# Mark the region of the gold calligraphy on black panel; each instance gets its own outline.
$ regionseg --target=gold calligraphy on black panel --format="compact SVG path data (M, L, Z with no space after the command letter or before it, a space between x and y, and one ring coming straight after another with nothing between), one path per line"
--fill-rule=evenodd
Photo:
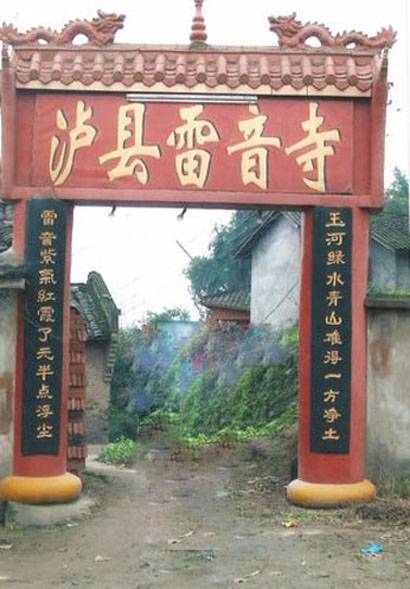
M314 212L312 302L312 328L316 343L313 349L311 386L312 394L311 450L318 452L347 452L349 448L350 424L351 304L351 210L347 209L317 207Z

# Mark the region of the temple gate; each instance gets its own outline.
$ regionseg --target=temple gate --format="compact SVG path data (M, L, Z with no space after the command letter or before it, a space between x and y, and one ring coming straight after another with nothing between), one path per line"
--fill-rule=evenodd
M27 290L19 305L16 378L13 474L0 482L2 498L30 503L69 501L79 496L80 480L66 472L67 408L69 345L69 283L73 208L74 204L234 208L239 207L298 207L305 212L300 315L300 390L299 477L287 487L290 500L301 505L320 506L370 500L376 491L366 477L366 321L364 305L367 285L368 210L383 207L383 154L386 95L387 51L396 39L391 27L371 37L355 32L333 35L324 25L299 23L294 15L269 19L271 29L279 38L279 47L220 47L208 46L201 0L197 0L190 45L184 47L123 45L114 43L115 32L123 26L124 17L100 13L93 21L73 21L59 33L39 28L22 35L11 26L1 27L2 61L3 195L15 203L14 250L28 262ZM88 43L82 46L72 44L77 34L87 35ZM315 49L306 43L314 36L321 44Z

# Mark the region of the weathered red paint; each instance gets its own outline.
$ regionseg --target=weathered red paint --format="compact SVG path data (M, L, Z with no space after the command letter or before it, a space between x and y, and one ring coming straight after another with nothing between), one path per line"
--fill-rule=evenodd
M15 124L16 122L16 101L15 74L13 69L9 67L9 59L5 48L2 55L1 90L2 124L2 168L1 172L2 176L1 181L3 193L7 194L12 191L15 180L15 154L16 132Z
M371 105L371 131L370 140L373 147L372 151L371 166L371 192L373 196L373 201L372 206L381 208L384 203L384 142L385 130L386 108L388 90L386 78L387 72L387 63L383 63L382 76L376 80L374 84Z
M299 478L305 482L329 484L346 484L359 482L365 480L366 406L366 319L364 303L367 289L368 223L368 212L357 208L353 212L352 280L352 350L351 401L351 433L350 452L346 454L323 454L310 452L309 433L310 423L311 317L311 295L310 291L312 264L312 211L306 211L304 224L300 308L300 376L299 399Z
M252 184L244 185L241 178L241 151L228 156L227 147L241 142L245 139L238 129L238 122L252 118L247 105L224 105L206 104L198 119L211 121L220 135L220 141L197 146L207 150L212 156L209 174L205 186L201 189L194 185L181 186L175 170L175 156L180 152L167 144L167 138L182 122L179 109L190 105L149 103L145 106L144 129L144 144L160 146L161 158L142 157L149 170L149 181L143 186L134 175L110 180L107 173L117 164L116 158L101 165L97 158L117 148L118 110L120 106L129 104L123 95L79 94L31 94L20 92L18 102L17 157L20 164L16 174L13 196L21 198L53 193L63 198L74 198L78 201L113 200L159 204L171 202L188 202L202 206L226 204L236 205L301 204L323 204L324 195L331 195L332 204L340 197L347 204L351 205L370 192L369 171L370 145L361 143L356 151L355 140L362 137L367 121L369 102L365 101L363 117L363 106L352 100L301 100L297 98L260 98L259 111L269 117L262 135L282 138L282 147L268 147L269 187L265 190ZM328 142L335 148L335 154L326 158L326 193L316 191L304 185L303 178L315 179L318 172L305 173L295 160L301 151L286 155L284 150L307 136L301 126L309 117L309 102L319 104L319 113L325 120L319 131L338 129L341 135L340 142ZM53 185L49 172L50 146L53 135L67 141L68 132L62 133L56 125L57 110L62 108L71 128L76 124L75 108L80 99L94 111L89 122L98 132L93 144L78 150L70 177L60 186ZM301 196L295 203L294 194ZM360 163L360 172L354 171Z

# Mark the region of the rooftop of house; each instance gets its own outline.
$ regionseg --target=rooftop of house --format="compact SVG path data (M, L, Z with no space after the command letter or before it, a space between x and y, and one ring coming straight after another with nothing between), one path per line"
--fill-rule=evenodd
M88 336L87 341L94 340L94 341L111 339L112 335L118 333L118 323L119 311L101 275L94 271L89 273L86 283L75 283L71 284L71 305L81 313L85 321Z
M264 213L257 224L251 228L248 234L243 238L242 242L235 253L235 257L247 256L250 255L252 250L258 242L270 229L281 216L285 216L291 222L297 226L301 226L301 213L294 211L287 211L273 210Z
M212 296L204 297L200 303L209 309L227 309L239 311L250 311L250 292L242 290L227 293L219 294Z
M0 253L6 250L11 246L12 238L13 217L12 212L12 206L8 204L4 201L0 199Z
M410 250L409 218L407 214L401 214L387 210L385 210L371 217L370 235L372 239L388 249L397 251L400 250ZM302 221L300 212L296 211L282 211L276 210L265 213L256 227L252 228L248 234L243 240L234 257L246 256L250 255L253 249L259 241L270 229L276 222L280 218L284 216L293 224L300 227Z
M396 250L410 250L409 218L408 214L398 214L387 210L385 210L371 218L371 236L373 239L389 249Z
M14 253L10 248L12 243L12 230L13 226L12 213L12 207L0 199L0 288L5 288L20 289L24 288L24 280L26 268L24 262L16 257Z

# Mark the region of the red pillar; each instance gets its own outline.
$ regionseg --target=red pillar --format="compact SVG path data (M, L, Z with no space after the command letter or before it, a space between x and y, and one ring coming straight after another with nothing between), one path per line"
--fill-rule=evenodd
M330 506L357 501L368 501L375 496L375 487L366 478L366 319L364 302L367 290L368 234L368 212L362 209L354 208L352 214L351 273L351 312L350 400L349 406L350 418L347 427L348 450L319 452L312 441L312 423L317 425L319 417L314 417L315 407L311 405L321 398L322 390L320 386L312 392L312 371L321 371L325 374L322 363L323 353L312 348L312 288L313 266L316 262L313 247L313 209L306 211L303 234L303 244L300 309L300 369L298 479L292 482L288 487L288 499L297 504L316 507ZM350 385L337 387L335 381L333 388L340 389L340 395L347 394ZM331 426L336 433L338 421L323 426L327 429ZM336 366L329 365L329 372L336 373ZM321 407L317 415L324 412ZM347 332L342 337L350 336Z
M58 413L59 419L59 434L58 453L51 454L29 454L22 452L23 391L25 336L25 312L26 304L25 295L21 295L19 300L17 324L16 381L16 388L14 408L14 431L13 474L0 481L0 496L5 499L28 503L53 503L70 501L78 497L81 490L81 480L66 471L67 463L67 405L69 381L70 301L70 272L73 207L69 206L67 210L64 277L63 318L61 346L62 346L62 364L61 389L54 392L59 396L60 408ZM20 201L15 208L13 245L17 254L23 258L25 249L27 201Z

